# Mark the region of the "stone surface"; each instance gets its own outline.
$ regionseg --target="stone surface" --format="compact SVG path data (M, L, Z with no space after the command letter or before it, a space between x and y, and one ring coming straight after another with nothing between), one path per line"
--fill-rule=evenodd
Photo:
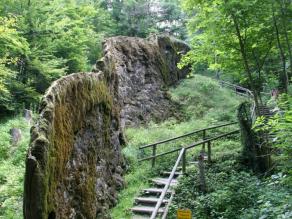
M117 190L123 186L122 173L122 167L123 163L120 151L120 139L121 133L120 128L119 111L114 105L111 92L101 74L93 73L78 73L57 80L49 89L41 101L40 117L31 131L31 143L26 162L24 201L24 217L28 219L67 218L105 218L107 210L116 203L117 195Z
M169 85L174 85L187 74L188 69L178 70L176 65L181 55L189 49L187 45L181 42L165 36L155 36L148 39L144 39L128 37L115 37L107 39L104 43L104 58L96 63L95 73L78 73L67 76L55 81L45 94L40 104L39 117L31 130L31 141L26 161L26 166L24 192L24 219L53 219L76 218L92 219L99 218L108 218L108 210L117 203L117 191L124 186L123 174L124 164L121 152L121 145L125 143L122 130L126 126L131 126L145 123L151 119L162 120L173 115L176 107L169 98L166 91Z
M103 45L104 51L104 57L96 63L96 69L104 72L107 77L112 78L118 77L117 84L118 82L118 93L116 97L121 109L121 116L122 126L133 126L148 122L150 120L156 120L160 121L174 115L176 110L176 106L169 98L167 91L168 86L176 84L180 79L184 78L190 69L186 68L181 70L176 67L183 53L184 54L189 50L189 46L183 42L167 36L153 36L148 39L144 39L132 37L113 37L106 40Z
M32 120L32 111L30 110L24 109L23 116L28 123L29 124L31 124Z
M17 128L12 128L11 130L10 128L11 142L13 145L17 145L18 143L22 138L22 134L21 129Z

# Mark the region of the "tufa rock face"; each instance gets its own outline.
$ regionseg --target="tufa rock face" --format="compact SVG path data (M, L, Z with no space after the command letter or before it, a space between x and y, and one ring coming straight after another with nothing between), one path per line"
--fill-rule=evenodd
M167 36L154 36L148 39L144 39L132 37L113 37L106 40L104 44L104 57L96 65L97 70L103 71L107 77L117 77L118 86L117 101L121 107L121 115L122 127L138 125L146 122L150 120L163 120L174 115L176 107L170 100L166 91L168 86L176 84L180 79L184 78L190 69L186 68L181 70L176 67L182 55L189 51L189 46L182 42Z
M24 201L24 216L28 219L69 218L93 218L100 217L105 218L106 211L115 204L117 191L123 184L121 178L123 161L121 157L119 111L114 105L112 96L101 74L91 73L78 73L60 79L54 82L41 101L40 117L31 131L31 143L26 162Z
M190 49L185 43L163 36L146 39L123 37L115 37L107 39L104 44L104 58L96 63L96 73L77 73L62 78L54 82L42 99L39 110L40 116L31 130L31 142L26 161L26 166L24 192L24 218L29 219L49 219L82 218L86 219L107 218L108 209L116 203L118 190L125 185L122 177L124 164L121 152L121 146L124 142L122 130L126 126L142 124L152 119L161 120L173 115L175 106L169 99L166 90L167 86L174 84L186 75L188 69L178 70L176 65L181 55Z

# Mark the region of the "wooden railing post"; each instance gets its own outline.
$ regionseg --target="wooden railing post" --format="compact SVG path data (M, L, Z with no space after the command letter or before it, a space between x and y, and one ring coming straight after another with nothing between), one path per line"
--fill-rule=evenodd
M199 162L198 160L199 173L200 189L203 193L206 193L206 182L205 177L204 162L204 154L202 153L201 152L198 158Z
M185 150L183 154L182 161L182 173L185 174L186 170L186 151L188 150Z
M153 158L152 159L152 168L154 168L155 167L156 157L155 158L156 154L157 145L153 145L152 150L152 154Z
M208 162L211 163L211 141L208 141Z
M203 142L206 138L206 130L203 130ZM202 151L205 152L205 143L203 143L202 147Z

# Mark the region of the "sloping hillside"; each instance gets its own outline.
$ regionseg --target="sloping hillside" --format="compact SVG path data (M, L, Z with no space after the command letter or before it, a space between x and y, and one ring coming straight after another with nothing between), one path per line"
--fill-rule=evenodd
M127 159L128 165L128 173L125 178L128 184L127 188L120 193L118 205L112 211L112 218L131 218L131 214L126 209L132 207L133 199L141 189L146 187L148 184L147 178L172 164L169 161L172 155L170 157L158 159L158 164L155 171L149 169L148 162L141 165L137 165L137 150L138 146L183 134L195 130L215 124L233 121L236 119L236 111L237 107L243 99L235 94L231 91L220 87L217 81L201 75L195 75L194 77L183 80L178 86L168 91L171 98L180 104L180 118L170 118L166 121L158 124L151 122L146 126L138 128L129 128L125 131L128 142L127 146L123 151ZM176 141L175 144L170 144L163 146L160 150L164 150L179 145L184 145L195 141L197 138L189 138L182 141ZM240 148L238 139L235 139L235 145ZM221 130L225 132L227 128Z

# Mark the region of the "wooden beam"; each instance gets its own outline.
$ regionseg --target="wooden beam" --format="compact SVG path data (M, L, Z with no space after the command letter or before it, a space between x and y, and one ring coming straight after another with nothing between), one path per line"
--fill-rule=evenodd
M188 149L192 148L196 146L201 145L204 143L207 143L209 140L210 142L218 139L224 137L237 133L239 133L240 130L238 128L237 130L227 133L211 138L197 142L188 146L182 148ZM166 152L155 155L156 158L162 156L179 151L181 150L181 148L177 148ZM140 162L148 160L153 159L154 156L150 156L139 160L137 161Z
M139 147L139 149L145 149L143 148L154 147L152 146L157 145L169 142L174 140L178 140L176 139L187 137L194 134L204 131L218 128L228 126L239 123L237 122L233 122L229 123L220 125L213 126L206 128L194 131L183 135L168 139L160 141L159 141L155 143L150 144Z

